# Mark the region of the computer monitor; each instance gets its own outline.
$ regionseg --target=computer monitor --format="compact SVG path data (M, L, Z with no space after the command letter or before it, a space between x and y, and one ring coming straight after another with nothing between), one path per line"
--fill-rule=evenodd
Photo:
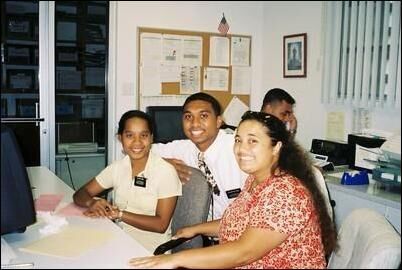
M32 193L28 176L20 149L14 134L11 129L4 124L1 124L1 235L14 232L21 232L25 231L26 227L36 222L36 218Z
M145 111L152 117L154 124L154 143L166 143L174 140L181 139L186 139L182 126L182 106L148 106Z

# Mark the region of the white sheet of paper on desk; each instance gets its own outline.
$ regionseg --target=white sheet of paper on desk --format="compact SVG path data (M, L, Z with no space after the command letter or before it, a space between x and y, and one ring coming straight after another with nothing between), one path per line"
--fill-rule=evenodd
M9 264L11 260L16 258L17 257L10 245L3 239L3 236L1 239L1 265L5 264Z
M77 257L90 250L101 246L114 237L114 234L104 230L97 230L92 228L76 226L69 226L60 232L43 238L20 248L21 251L44 255L66 258L72 258Z

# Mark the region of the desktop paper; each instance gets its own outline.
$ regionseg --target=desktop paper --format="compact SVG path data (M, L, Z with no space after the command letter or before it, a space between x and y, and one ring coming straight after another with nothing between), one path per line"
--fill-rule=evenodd
M76 226L69 226L58 233L45 237L26 246L19 249L22 251L38 254L52 256L67 258L73 258L79 256L88 251L103 245L108 241L113 238L113 233L109 232L110 231L98 230L92 228Z
M35 200L35 207L36 211L45 211L43 212L50 211L50 212L54 211L64 196L63 194L41 194L39 198Z

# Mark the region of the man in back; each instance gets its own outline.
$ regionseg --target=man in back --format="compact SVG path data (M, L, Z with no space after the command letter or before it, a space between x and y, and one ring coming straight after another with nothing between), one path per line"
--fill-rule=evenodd
M297 128L297 120L294 114L293 108L295 103L294 98L288 93L284 90L279 88L273 88L268 91L265 96L262 104L261 111L267 113L271 114L277 117L285 123L288 130L291 134L293 138L296 134Z
M199 92L188 97L183 106L183 130L188 140L178 140L165 144L154 144L152 150L170 161L176 168L183 183L189 179L187 166L199 168L200 158L202 158L212 175L213 181L217 182L213 189L213 208L211 209L209 219L219 219L226 208L240 192L246 178L246 174L240 170L236 161L233 150L234 140L234 135L226 133L225 131L220 129L222 123L221 108L219 102L213 97L205 93Z

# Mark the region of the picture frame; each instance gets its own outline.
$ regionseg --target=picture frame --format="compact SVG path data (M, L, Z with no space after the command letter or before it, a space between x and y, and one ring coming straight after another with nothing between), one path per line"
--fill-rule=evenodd
M300 34L287 35L283 37L283 77L287 78L292 77L306 77L307 73L307 33L298 33Z

